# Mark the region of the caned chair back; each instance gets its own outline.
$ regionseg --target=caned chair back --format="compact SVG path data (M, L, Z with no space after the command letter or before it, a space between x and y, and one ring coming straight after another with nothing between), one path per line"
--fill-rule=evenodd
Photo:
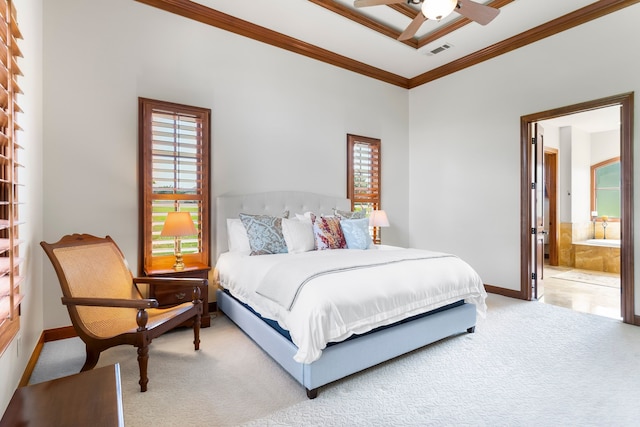
M67 290L63 289L64 296L75 297L104 298L122 298L126 299L137 298L136 292L132 292L132 276L120 252L114 243L109 242L95 244L57 248L52 251L58 260L65 276Z
M77 245L67 244L52 248L52 260L62 288L62 292L65 297L137 299L142 298L134 284L132 275L121 252L115 243L108 237L104 239L96 239L91 243L79 239ZM113 328L118 323L118 319L136 319L131 314L136 309L90 306L69 307L71 318L76 312L81 324L92 333L99 336L107 336L113 332Z

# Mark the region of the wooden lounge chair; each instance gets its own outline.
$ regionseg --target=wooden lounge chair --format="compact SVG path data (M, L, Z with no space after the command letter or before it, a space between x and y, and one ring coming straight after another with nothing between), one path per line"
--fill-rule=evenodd
M137 347L141 392L147 391L147 370L149 345L153 339L193 318L194 344L195 350L199 349L199 333L203 309L198 285L206 285L207 279L175 278L134 278L121 251L110 237L101 238L86 234L75 234L62 237L57 243L40 242L52 263L62 288L62 303L66 305L75 331L86 345L86 360L81 372L96 367L101 352L113 346L128 344ZM167 308L159 309L156 299L144 299L138 288L138 283L152 283L156 286L169 285L184 285L193 289L193 301Z

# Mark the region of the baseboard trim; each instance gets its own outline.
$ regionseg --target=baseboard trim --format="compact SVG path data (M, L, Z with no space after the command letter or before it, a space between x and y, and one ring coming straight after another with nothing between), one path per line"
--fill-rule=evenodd
M78 336L73 326L68 326L66 327L62 327L58 328L50 329L43 331L44 342L49 342L64 339L76 337Z
M43 348L44 344L44 331L40 337L38 341L26 366L18 386L21 387L28 385L31 376L34 370Z
M491 285L486 284L484 285L486 292L496 294L512 298L525 300L527 299L520 290L519 291L498 287Z

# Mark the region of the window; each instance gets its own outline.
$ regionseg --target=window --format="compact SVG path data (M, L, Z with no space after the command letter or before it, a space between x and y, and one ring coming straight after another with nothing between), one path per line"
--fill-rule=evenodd
M381 141L377 139L352 135L347 135L347 196L351 201L353 211L365 211L368 216L371 211L381 209L380 202L380 147ZM374 242L377 243L378 229L374 227L373 231Z
M18 77L22 75L17 63L17 58L23 56L16 41L22 38L17 25L16 11L11 0L0 0L0 174L0 354L2 354L19 330L20 301L24 298L20 291L20 285L22 281L19 230L21 224L19 216L19 171L24 168L19 162L19 155L23 148L18 144L17 137L21 129L16 120L16 115L23 112L17 104L17 95L22 93L17 83Z
M592 211L597 211L598 216L607 216L611 219L619 219L621 215L621 190L620 186L621 182L621 168L620 157L616 157L591 166L591 203Z
M140 239L141 243L140 272L146 274L171 269L175 260L174 251L174 237L160 235L168 212L189 212L194 223L197 235L181 237L181 247L185 265L199 268L210 267L210 110L148 99L139 98L140 155Z

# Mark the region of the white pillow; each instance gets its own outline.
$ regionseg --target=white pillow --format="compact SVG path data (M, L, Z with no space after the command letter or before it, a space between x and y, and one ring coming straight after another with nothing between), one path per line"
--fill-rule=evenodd
M312 220L312 216L316 216L311 211L307 211L306 213L300 214L296 213L295 215L297 220L302 221L307 220L311 221Z
M239 218L231 219L227 219L227 229L229 252L251 252L251 249L246 229L242 222Z
M300 220L296 219L282 219L282 229L284 237L289 253L300 253L315 250L315 238L311 221L307 219Z

